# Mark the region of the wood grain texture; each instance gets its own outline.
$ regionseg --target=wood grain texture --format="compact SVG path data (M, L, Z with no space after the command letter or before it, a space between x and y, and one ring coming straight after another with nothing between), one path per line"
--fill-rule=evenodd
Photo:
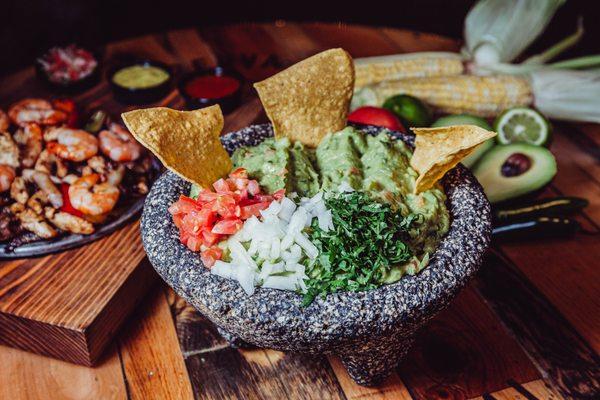
M0 370L0 399L29 400L47 400L70 399L85 400L108 399L123 400L127 398L126 388L118 353L115 347L111 346L95 368L88 368L16 349L0 345L0 359L2 363Z
M539 375L517 343L505 334L501 325L492 312L471 288L466 288L453 303L418 334L415 344L404 361L399 366L400 377L416 399L435 399L473 397L482 393L487 393L499 390L505 387L508 380L513 379L519 382L525 382L537 379Z
M179 348L173 319L170 308L161 285L153 290L146 298L143 306L138 309L133 319L125 328L119 339L119 345L124 374L126 379L129 399L151 399L149 398L183 400L194 398L192 390L181 352Z
M473 398L475 400L556 400L562 398L553 391L550 387L545 384L543 380L537 380L521 384L513 381L508 383L511 385L505 389Z
M594 350L531 283L527 280L514 264L500 253L490 252L477 282L477 289L490 304L503 322L527 352L544 377L551 382L556 391L568 398L600 398L600 358Z
M85 365L92 365L98 358L106 345L125 318L138 302L154 279L155 274L147 264L141 264L144 254L138 232L138 224L134 223L109 236L82 248L35 259L0 262L0 343Z

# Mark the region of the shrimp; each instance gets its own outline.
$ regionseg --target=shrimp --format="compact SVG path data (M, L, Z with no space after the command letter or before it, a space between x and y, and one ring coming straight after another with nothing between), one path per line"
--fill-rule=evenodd
M84 214L94 216L105 214L111 211L117 203L120 193L117 187L107 182L103 183L98 183L100 179L100 175L94 173L89 175L84 176L78 179L69 187L68 194L72 206Z
M119 162L126 162L133 161L139 158L142 152L142 147L135 139L127 129L116 123L112 123L108 130L101 131L98 136L99 140L100 148L103 153L114 161Z
M23 178L28 182L33 182L37 185L39 189L43 191L46 195L51 204L56 208L60 208L63 204L63 200L61 191L56 187L51 178L49 174L31 169L23 169L22 174Z
M91 134L83 130L73 129L65 127L57 127L48 130L44 135L44 140L50 141L47 145L48 151L59 156L61 158L72 161L78 162L86 160L97 154L98 150L98 139Z
M29 168L33 167L42 151L43 143L43 138L41 126L33 122L25 125L25 127L16 131L14 135L15 140L21 147L21 162L24 168Z
M0 192L4 192L10 190L12 184L15 179L16 175L15 169L10 166L6 165L0 165Z
M0 132L2 132L7 131L10 125L10 120L7 114L1 109L0 110Z
M19 150L17 145L14 141L11 135L7 132L0 132L0 164L8 165L13 168L17 168L20 166L19 157Z
M55 125L64 122L68 117L66 113L62 111L54 109L51 103L43 99L29 98L31 99L24 99L12 105L11 106L8 111L8 115L14 124L24 127L27 124L33 122L43 125Z

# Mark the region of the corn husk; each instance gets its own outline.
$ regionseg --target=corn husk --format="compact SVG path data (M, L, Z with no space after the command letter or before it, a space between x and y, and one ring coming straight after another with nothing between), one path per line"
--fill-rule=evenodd
M530 74L530 80L533 92L535 107L548 117L565 120L580 121L600 123L600 71L587 71L553 70L549 69L534 72Z
M464 37L466 44L463 50L476 64L484 65L510 62L520 55L543 31L558 8L565 0L481 0L469 12L465 21Z

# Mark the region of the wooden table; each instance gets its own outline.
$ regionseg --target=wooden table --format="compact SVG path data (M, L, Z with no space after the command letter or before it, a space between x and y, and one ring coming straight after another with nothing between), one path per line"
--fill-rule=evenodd
M237 350L228 346L210 323L164 286L157 287L145 300L96 368L87 368L0 346L0 398L13 399L180 399L195 398L340 399L348 398L399 399L501 399L600 398L600 242L597 235L580 235L573 239L496 246L475 281L421 333L411 353L382 387L364 388L353 384L336 358L311 357L268 350ZM177 64L182 72L200 64L214 65L218 61L231 63L250 81L261 79L288 65L324 49L341 46L355 56L434 50L459 50L458 42L437 36L393 29L331 24L298 24L279 21L272 24L231 26L181 30L131 39L106 46L106 57L127 51ZM544 195L566 194L587 197L591 203L585 214L578 217L588 232L600 232L600 128L590 124L574 126L559 124L551 148L558 160L559 173ZM259 101L248 89L243 106L226 117L226 132L264 118ZM22 90L24 81L34 81L31 68L15 74L0 90L1 101ZM106 82L78 98L96 105L112 103ZM175 90L165 101L174 108L184 106Z

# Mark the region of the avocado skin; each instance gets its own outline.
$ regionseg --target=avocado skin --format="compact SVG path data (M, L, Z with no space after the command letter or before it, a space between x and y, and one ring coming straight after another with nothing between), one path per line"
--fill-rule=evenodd
M499 145L486 152L475 166L473 172L483 187L490 202L495 204L513 199L520 198L533 192L538 192L546 186L553 178L557 171L556 160L550 151L546 148L523 143L516 143L507 145ZM508 157L517 152L526 155L531 161L531 168L521 175L506 177L501 174L501 168Z

